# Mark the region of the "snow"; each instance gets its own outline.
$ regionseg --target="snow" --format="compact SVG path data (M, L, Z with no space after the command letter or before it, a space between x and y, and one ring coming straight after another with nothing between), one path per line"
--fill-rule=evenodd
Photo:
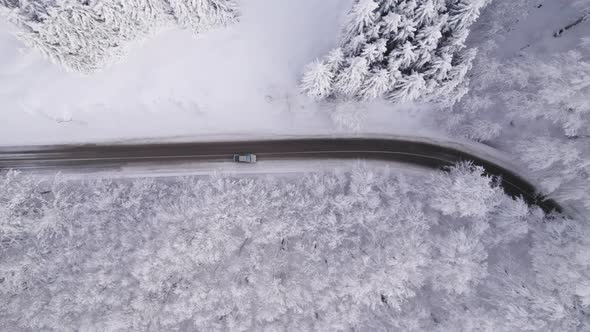
M196 36L188 30L169 29L144 42L131 46L130 54L122 62L89 77L66 72L32 50L26 49L12 36L10 25L0 25L0 108L3 119L0 123L0 145L44 144L71 142L90 142L184 137L188 140L198 140L204 135L231 136L237 134L261 135L337 133L341 131L332 121L327 107L299 94L298 85L304 66L335 46L342 19L351 4L350 0L300 1L279 0L270 2L262 0L246 0L241 3L242 16L239 23ZM437 131L434 125L428 128L423 120L428 112L417 115L412 106L400 107L399 112L383 112L384 105L378 103L364 106L369 109L365 131L380 130L425 133Z
M481 323L490 330L584 330L589 320L584 313L589 302L585 280L590 276L590 267L584 254L572 255L588 245L589 225L557 217L545 218L540 210L510 198L479 169L464 163L448 173L432 172L430 177L416 176L378 165L342 165L335 170L321 170L301 176L217 174L169 178L97 179L72 180L60 175L41 178L7 172L0 177L0 297L0 328L8 330L20 329L137 331L142 330L274 330L278 329L333 330L476 330ZM453 206L470 202L472 209L448 210L446 204Z
M545 54L571 48L577 46L576 41L579 37L585 35L585 30L583 25L568 31L564 38L554 38L553 35L558 29L576 20L580 15L580 11L576 7L572 6L572 1L564 0L552 1L529 2L528 8L530 14L520 19L510 27L510 31L506 39L498 45L499 55L506 58L518 56L521 51L526 50L538 54Z
M471 75L470 91L454 110L454 114L440 113L441 119L448 122L452 132L482 141L512 156L524 165L530 163L530 174L543 190L561 203L571 205L568 209L586 216L590 213L589 171L590 151L588 141L589 101L588 78L590 49L583 45L590 22L584 21L555 38L554 33L586 14L589 6L583 7L584 1L529 1L517 2L505 0L493 1L474 25L468 44L479 49ZM552 155L556 153L570 156L566 159ZM534 144L545 141L551 144Z
M0 177L0 329L180 330L196 329L432 330L587 330L590 328L589 214L578 213L580 220L545 215L519 199L510 199L482 169L462 163L449 173L431 172L425 178L425 169L386 164L332 161L263 162L245 166L236 164L179 164L167 167L137 166L107 172L26 175L2 174ZM66 72L23 46L11 34L13 28L0 22L0 145L240 139L337 135L406 138L428 141L469 151L530 178L515 157L528 161L540 183L553 186L553 196L569 203L586 197L590 211L589 141L564 138L559 128L543 120L521 119L495 103L517 83L532 88L527 82L532 67L519 66L532 53L542 61L571 49L578 49L590 21L569 30L557 39L552 32L578 19L580 11L571 6L571 0L523 1L495 0L476 24L468 46L480 47L470 93L456 113L434 116L432 106L404 104L397 106L374 100L368 103L349 102L332 106L300 95L298 88L304 66L334 48L344 16L353 0L241 0L241 22L197 36L191 31L169 28L144 42L136 42L124 61L90 77ZM445 130L457 124L464 126L454 131L512 153L512 158L495 149L459 139L446 138ZM493 75L513 65L530 71L506 83ZM383 89L376 83L369 95L381 95ZM571 216L577 207L565 206Z

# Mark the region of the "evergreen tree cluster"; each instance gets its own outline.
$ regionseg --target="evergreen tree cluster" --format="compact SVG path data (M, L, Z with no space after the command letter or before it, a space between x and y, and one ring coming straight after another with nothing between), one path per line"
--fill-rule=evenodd
M4 14L21 29L18 35L26 44L39 50L46 56L70 70L86 73L98 70L125 54L125 49L129 42L146 36L160 27L171 23L200 32L216 26L228 24L237 19L237 8L233 0L0 0L0 14Z
M326 56L309 65L302 80L301 89L310 96L319 99L330 97L339 97L366 100L383 97L394 102L425 100L451 105L461 98L467 91L466 74L476 53L474 49L466 49L465 42L471 25L478 17L482 8L488 4L489 0L357 0L348 16L342 35L341 46L333 50Z

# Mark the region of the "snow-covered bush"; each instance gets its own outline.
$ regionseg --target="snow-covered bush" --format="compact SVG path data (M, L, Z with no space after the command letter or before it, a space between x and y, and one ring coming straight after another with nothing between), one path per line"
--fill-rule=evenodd
M20 30L17 35L28 45L37 49L57 63L64 65L67 69L86 73L98 70L125 54L128 44L136 39L143 38L163 25L174 22L199 32L215 26L226 24L235 21L237 14L233 0L201 0L183 1L153 0L58 0L52 1L44 0L16 1L2 0L0 4L0 13L4 13Z
M487 4L488 0L425 0L421 1L409 0L357 0L354 4L342 33L341 46L322 59L317 61L305 71L301 89L313 98L323 98L332 96L365 100L384 97L394 102L422 100L434 101L447 105L453 104L464 94L466 75L475 54L473 50L466 50L464 43L471 25L477 18L482 8Z
M483 329L498 331L530 329L547 330L583 330L588 320L588 244L589 224L554 216L545 220L540 209L527 207L522 201L501 194L498 200L484 199L499 189L472 166L464 165L443 176L450 184L446 192L423 190L435 184L432 179L397 174L389 170L360 165L333 173L317 173L294 177L227 176L83 181L57 178L38 178L11 172L0 176L0 329L8 331L29 330L96 330L119 331L170 330L421 330L438 331ZM436 195L447 195L445 202L453 206L462 206L466 191L460 183L472 185L471 194L490 204L472 213L442 213Z

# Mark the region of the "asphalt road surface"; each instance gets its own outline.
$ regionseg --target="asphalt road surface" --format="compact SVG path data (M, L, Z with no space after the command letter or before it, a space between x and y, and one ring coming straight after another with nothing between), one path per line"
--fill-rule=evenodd
M292 139L248 141L149 144L141 145L76 145L13 147L0 147L0 170L16 169L25 170L37 170L83 168L114 169L131 165L160 164L182 162L231 162L234 153L255 153L259 162L267 160L338 159L367 159L400 162L438 169L444 168L460 161L471 161L475 164L483 166L488 174L501 177L504 190L511 196L521 196L530 204L537 204L547 212L553 211L562 212L561 208L555 201L546 199L538 194L533 185L509 170L477 156L455 149L427 143L392 139L334 138L320 138L316 139Z

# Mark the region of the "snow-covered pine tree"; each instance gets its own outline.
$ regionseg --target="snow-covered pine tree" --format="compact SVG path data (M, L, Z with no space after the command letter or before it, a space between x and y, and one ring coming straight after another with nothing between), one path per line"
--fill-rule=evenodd
M371 27L375 25L375 20L377 16L376 10L378 9L379 5L376 0L357 0L348 16L348 22L345 28L345 32L344 36L345 40L351 40L357 36L363 34Z
M369 69L368 64L366 59L361 57L357 57L350 59L350 65L340 72L336 78L335 85L335 89L341 94L353 96L357 96L364 82L366 77L369 73Z
M448 68L446 76L439 76L438 79L434 79L430 76L427 76L429 82L436 84L433 88L428 90L424 98L428 100L434 101L442 105L450 107L460 100L467 92L468 81L467 74L472 66L472 62L477 53L477 49L463 49L452 55L451 68ZM429 64L436 74L436 67L437 63ZM442 65L442 63L437 64Z
M0 14L6 15L10 21L20 28L18 35L26 44L40 51L49 58L70 70L86 73L98 70L125 54L127 45L135 39L142 38L164 25L175 21L182 26L189 27L198 32L216 25L226 24L236 19L236 9L233 0L193 0L189 1L149 0L33 0L24 1L0 0Z
M173 15L178 23L184 27L189 28L198 33L211 29L213 27L227 25L233 23L237 20L238 14L237 5L234 0L166 0L172 9Z
M387 69L380 69L376 72L370 73L369 77L366 81L360 93L363 99L369 100L381 97L389 88L391 83L391 79L390 74Z
M531 119L543 118L559 126L567 137L573 138L590 135L590 101L588 97L590 93L590 60L583 51L573 50L555 55L548 60L538 58L534 56L526 56L517 63L513 62L507 67L510 80L523 83L516 84L513 91L501 95L513 115Z
M435 20L438 15L438 10L434 1L432 0L424 0L418 7L415 13L415 20L419 25L423 25L428 24Z
M423 92L426 88L426 83L422 74L414 72L411 74L403 77L397 80L397 83L393 86L393 90L389 94L387 98L395 102L409 102L417 100L421 96Z
M444 106L452 105L465 93L467 85L461 84L473 58L465 55L464 48L470 27L489 0L426 0L422 1L408 0L356 0L349 14L341 36L341 45L338 49L344 60L330 68L336 78L330 95L346 99L370 99L385 96L391 97L393 102L407 101L412 100L441 102ZM360 64L358 58L363 58L366 62L365 74L361 82L346 77L357 71L349 67ZM358 87L376 86L375 82L381 82L378 90L385 89L385 93L364 93L359 91ZM315 97L315 93L306 86L302 86L303 91ZM384 68L390 73L390 80L383 80ZM379 74L380 78L372 77ZM419 73L421 80L417 80ZM354 81L354 88L350 83Z
M479 241L478 237L463 229L459 229L435 241L439 254L435 257L432 280L432 284L434 289L443 291L452 294L465 294L473 291L476 287L487 275L487 253L483 244Z
M301 86L309 95L319 99L326 97L331 93L333 77L335 75L330 70L330 65L323 62L323 61L318 60L313 63L309 64L301 83Z
M447 53L446 53L439 56L435 55L430 63L430 67L425 73L437 81L440 81L447 77L449 72L453 69L452 60L452 55Z
M331 51L326 57L326 63L329 67L330 71L334 72L341 66L342 66L345 59L344 54L341 48L336 48Z
M404 44L400 44L394 49L390 55L389 60L391 62L396 63L400 70L403 70L411 68L418 58L418 54L415 52L416 46L407 40Z
M498 179L490 176L485 175L485 171L482 167L473 165L472 163L466 162L451 167L449 174L439 173L433 179L431 187L429 189L434 193L433 198L429 203L433 208L441 212L445 215L453 215L463 217L472 217L481 218L501 203L502 192L498 184Z
M471 123L460 126L456 129L459 135L470 139L475 141L484 142L489 141L499 136L502 129L501 125L497 123L483 120L479 119L475 119Z
M475 21L479 16L482 9L488 4L490 0L459 0L457 1L453 1L449 6L449 16L448 27L450 31L457 30L467 30Z

